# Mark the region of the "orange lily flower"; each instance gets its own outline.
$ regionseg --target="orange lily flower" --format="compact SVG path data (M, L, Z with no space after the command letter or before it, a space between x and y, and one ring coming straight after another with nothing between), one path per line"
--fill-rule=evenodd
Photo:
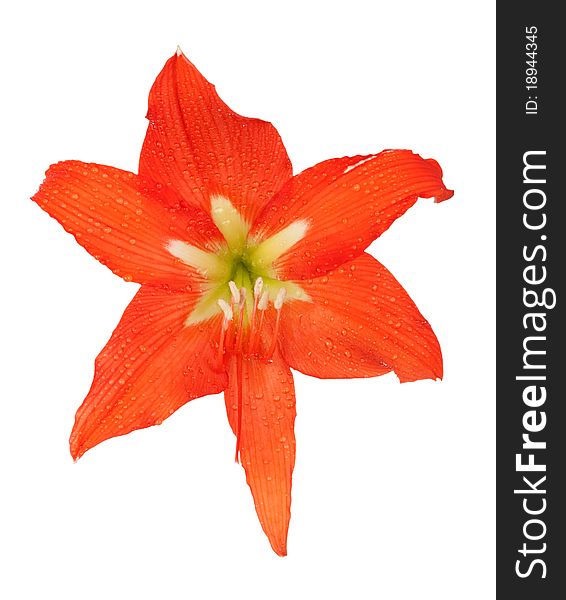
M291 480L295 457L295 395L291 368L319 378L373 377L394 371L402 382L442 377L442 355L434 332L397 280L364 249L421 197L443 201L453 195L443 184L440 165L406 150L388 150L378 154L327 160L295 176L279 134L269 122L241 117L224 104L213 87L179 50L165 65L150 91L147 134L142 148L138 175L107 166L67 160L50 167L34 201L62 224L88 252L122 278L142 285L96 361L93 385L77 414L70 440L71 455L76 459L104 440L162 422L191 399L224 391L228 420L236 436L236 456L244 468L261 524L276 554L285 556L291 503Z

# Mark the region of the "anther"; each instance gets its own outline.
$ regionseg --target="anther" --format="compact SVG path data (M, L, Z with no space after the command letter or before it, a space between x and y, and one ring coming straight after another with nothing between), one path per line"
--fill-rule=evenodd
M222 299L218 299L217 303L224 315L223 328L227 328L229 323L233 318L233 309L226 301Z
M286 296L286 289L281 287L278 291L277 295L274 302L274 308L278 311L280 310L282 306Z
M258 308L260 311L264 311L267 309L269 300L269 294L268 290L264 290L259 300L258 304Z
M240 301L240 291L234 281L229 281L228 285L231 293L233 305L239 305Z
M263 288L264 282L263 284L263 279L260 277L258 277L255 282L254 287L254 296L255 298L259 298L261 296Z

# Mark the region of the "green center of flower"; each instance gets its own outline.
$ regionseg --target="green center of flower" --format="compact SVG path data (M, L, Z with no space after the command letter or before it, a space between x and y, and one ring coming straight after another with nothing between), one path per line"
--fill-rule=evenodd
M311 301L307 293L295 282L280 280L274 264L278 258L304 237L309 225L304 221L295 221L271 237L259 239L249 235L250 226L227 198L216 196L211 198L211 216L224 238L224 242L217 247L215 251L208 252L180 240L171 240L167 246L170 253L199 272L206 279L201 288L201 298L187 318L186 325L192 325L205 320L221 312L226 315L226 305L232 312L240 302L244 325L249 323L255 310L265 310L269 302L282 304L284 300L293 300Z

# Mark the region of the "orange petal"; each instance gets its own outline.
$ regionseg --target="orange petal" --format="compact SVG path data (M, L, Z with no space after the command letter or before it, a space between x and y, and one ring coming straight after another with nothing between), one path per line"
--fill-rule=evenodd
M292 473L295 460L294 420L296 415L294 387L292 373L277 353L272 362L267 363L258 359L232 357L229 367L229 383L225 393L225 398L228 417L234 433L238 436L238 405L242 407L239 442L241 462L245 470L248 484L252 492L256 510L262 527L276 553L281 556L287 555L286 546L290 514ZM239 378L238 367L241 360L241 372ZM241 384L241 402L238 396Z
M321 275L361 254L365 248L420 198L435 197L437 202L450 198L453 194L443 186L441 168L433 159L426 160L408 150L389 150L373 156L359 156L328 160L309 169L291 179L262 212L251 233L260 238L270 237L296 221L305 221L308 225L306 235L279 258L274 265L283 279L302 279Z
M394 370L402 382L431 378L441 378L443 373L441 352L436 336L407 293L388 270L370 255L364 254L322 277L300 283L313 302L296 301L285 304L281 321L280 339L283 357L291 367L308 375L323 378L371 377Z
M185 327L184 323L197 298L195 294L176 293L151 286L144 286L138 292L128 307L106 346L96 359L94 381L86 398L78 411L70 440L71 452L75 459L106 439L126 434L134 430L159 424L189 400L222 391L228 382L225 373L217 371L215 365L216 351L214 344L220 329L220 319L213 319L195 326Z
M177 190L187 205L195 204L209 212L211 195L221 195L228 198L251 223L262 208L292 175L292 167L279 135L271 124L260 120L242 117L231 110L219 97L215 89L182 54L178 53L168 60L151 89L147 117L150 121L141 154L139 172Z
M167 251L166 246L170 240L190 240L190 244L206 249L221 237L208 215L196 208L176 210L165 208L157 198L163 195L155 184L127 172L111 167L72 161L67 161L51 166L46 174L46 178L33 200L60 223L68 232L72 233L81 245L96 258L126 280L141 283L167 282L170 286L186 289L189 284L203 280L192 268L182 263Z

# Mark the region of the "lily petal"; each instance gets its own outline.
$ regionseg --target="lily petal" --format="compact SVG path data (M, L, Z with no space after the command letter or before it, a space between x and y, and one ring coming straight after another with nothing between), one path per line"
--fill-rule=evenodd
M176 189L187 205L195 204L210 212L210 197L223 196L236 207L250 224L262 208L292 175L292 167L280 137L275 128L269 123L256 119L245 118L232 111L219 97L215 89L182 53L177 53L168 60L150 91L148 114L149 124L140 159L139 173Z
M408 150L389 150L373 156L359 156L328 160L313 167L292 178L262 212L251 231L253 238L267 239L296 221L309 223L305 235L273 264L282 279L302 279L319 276L360 255L371 242L380 235L420 198L435 197L437 202L450 198L454 194L443 185L441 168L433 159L424 159Z
M436 336L407 293L388 270L370 255L364 254L322 277L301 283L313 302L289 302L284 306L280 334L282 355L289 366L308 375L323 378L344 378L376 376L394 370L401 382L441 378L443 373L441 351Z
M71 453L76 460L88 450L107 439L160 423L191 399L222 391L227 385L226 374L215 369L216 351L213 340L220 328L220 319L213 319L192 327L185 327L184 323L197 298L196 294L181 294L150 286L143 286L134 297L109 341L96 360L94 381L86 398L78 411L70 440Z
M195 269L185 264L167 249L171 241L191 239L191 244L202 249L216 249L221 242L221 235L206 213L193 207L175 210L166 208L158 199L162 194L156 184L128 172L111 167L66 160L50 167L39 190L32 199L62 225L94 257L126 280L141 283L164 283L183 290L202 279Z
M287 555L286 546L290 514L292 472L295 460L294 420L296 415L294 386L291 372L278 354L270 363L255 359L232 358L229 367L229 382L225 395L228 418L234 433L238 436L238 405L242 407L239 439L240 457L254 500L256 510L262 527L276 553L281 556ZM238 360L241 360L241 373L238 377ZM241 383L241 402L239 402L239 383Z

